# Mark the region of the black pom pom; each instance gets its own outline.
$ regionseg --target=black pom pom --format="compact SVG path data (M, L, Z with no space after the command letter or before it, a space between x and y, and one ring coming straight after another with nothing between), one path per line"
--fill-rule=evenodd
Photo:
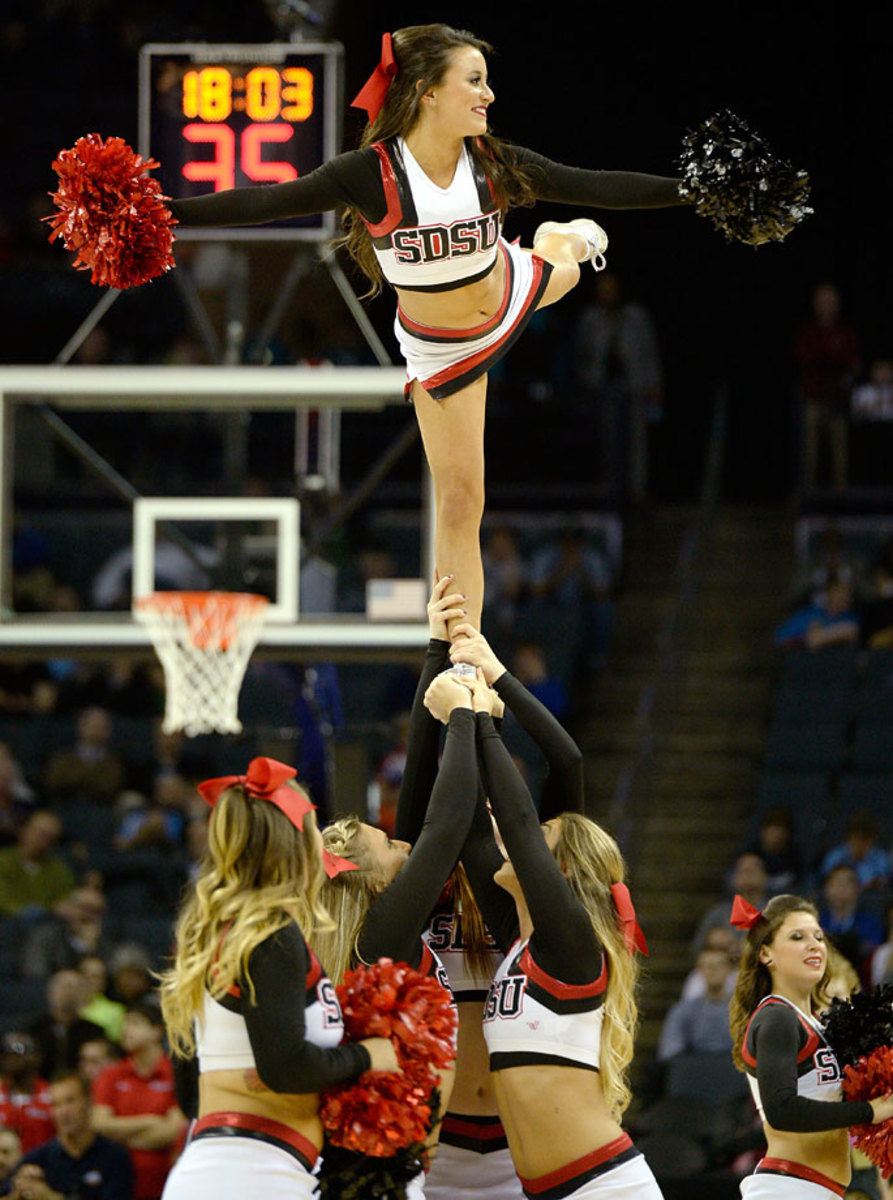
M834 999L823 1021L826 1039L833 1050L841 1068L856 1065L860 1059L880 1047L893 1045L893 984L885 984L875 989L855 993L846 1001Z
M682 175L680 195L693 201L699 214L705 217L729 239L755 245L770 241L780 241L813 210L806 204L810 188L807 173L776 156L762 137L749 128L743 120L726 109L717 113L694 130L686 133L679 162Z
M318 1189L321 1200L406 1200L408 1183L424 1169L425 1151L423 1146L415 1146L400 1150L395 1155L384 1158L363 1155L328 1142L324 1147L318 1181Z

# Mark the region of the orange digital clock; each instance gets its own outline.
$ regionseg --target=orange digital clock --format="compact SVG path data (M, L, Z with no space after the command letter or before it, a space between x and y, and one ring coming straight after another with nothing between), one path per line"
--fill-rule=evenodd
M341 78L342 47L338 44L276 43L257 45L219 45L188 43L143 46L140 57L140 151L161 163L157 176L166 195L185 196L251 184L289 181L312 170L340 150ZM227 231L228 241L279 238L323 239L332 236L334 220L330 213L285 223ZM220 237L214 230L183 228L178 238Z

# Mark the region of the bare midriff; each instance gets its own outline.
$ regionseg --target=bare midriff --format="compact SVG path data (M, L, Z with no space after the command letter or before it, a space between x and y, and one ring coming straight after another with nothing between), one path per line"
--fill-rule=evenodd
M474 1000L459 1002L457 1006L459 1016L456 1076L450 1107L450 1112L468 1116L497 1116L497 1108L489 1067L489 1057L482 1026L483 1003Z
M482 279L464 286L444 291L424 292L396 288L401 311L410 319L433 328L463 329L475 326L497 313L503 301L505 284L505 256L500 252L497 256L494 268Z
M494 1091L516 1171L522 1178L535 1179L565 1166L621 1137L624 1131L610 1113L604 1098L598 1072L578 1067L543 1064L513 1067L492 1073Z
M288 1094L273 1092L261 1082L255 1069L234 1069L201 1073L199 1081L199 1115L204 1116L217 1112L238 1112L267 1119L285 1125L310 1141L319 1151L323 1143L323 1129L319 1114L319 1097L318 1093Z
M847 1128L811 1133L797 1133L778 1131L764 1122L763 1126L767 1142L767 1157L794 1162L826 1176L845 1187L851 1179L850 1146Z

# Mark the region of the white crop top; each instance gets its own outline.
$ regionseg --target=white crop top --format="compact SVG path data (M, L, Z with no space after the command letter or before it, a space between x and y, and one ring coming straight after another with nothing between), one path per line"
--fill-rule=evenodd
M603 1000L608 978L606 958L599 977L590 984L569 985L556 980L535 964L528 948L528 940L514 943L494 977L484 1010L483 1029L490 1056L491 1071L538 1062L549 1062L598 1070L601 1032L604 1017Z
M234 986L222 1000L216 1000L209 992L205 993L202 1018L196 1022L196 1048L200 1072L230 1069L249 1069L257 1067L245 1020L241 1012L242 1000L239 986ZM341 1044L344 1028L340 1004L332 982L324 973L316 956L310 951L310 966L306 980L307 990L304 1013L305 1041L323 1049L330 1049Z
M453 996L456 1001L485 1000L500 962L501 956L491 936L487 934L487 967L484 973L477 972L468 954L466 945L462 939L460 927L453 911L449 909L435 912L423 937L427 945L438 957L447 975Z
M374 144L380 160L388 213L380 223L367 223L383 274L391 285L411 290L450 290L484 277L494 267L502 226L502 213L496 205L486 178L475 166L468 146L464 145L452 182L444 189L433 182L418 163L402 138Z

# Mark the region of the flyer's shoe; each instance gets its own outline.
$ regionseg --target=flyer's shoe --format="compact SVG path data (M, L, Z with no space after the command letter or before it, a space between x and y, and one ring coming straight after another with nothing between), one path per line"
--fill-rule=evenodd
M586 218L578 218L565 223L550 221L540 224L534 235L533 244L535 249L537 240L548 234L574 234L580 237L586 242L589 252L582 261L590 261L597 272L603 270L606 265L604 254L608 246L608 237L604 230L593 220Z

